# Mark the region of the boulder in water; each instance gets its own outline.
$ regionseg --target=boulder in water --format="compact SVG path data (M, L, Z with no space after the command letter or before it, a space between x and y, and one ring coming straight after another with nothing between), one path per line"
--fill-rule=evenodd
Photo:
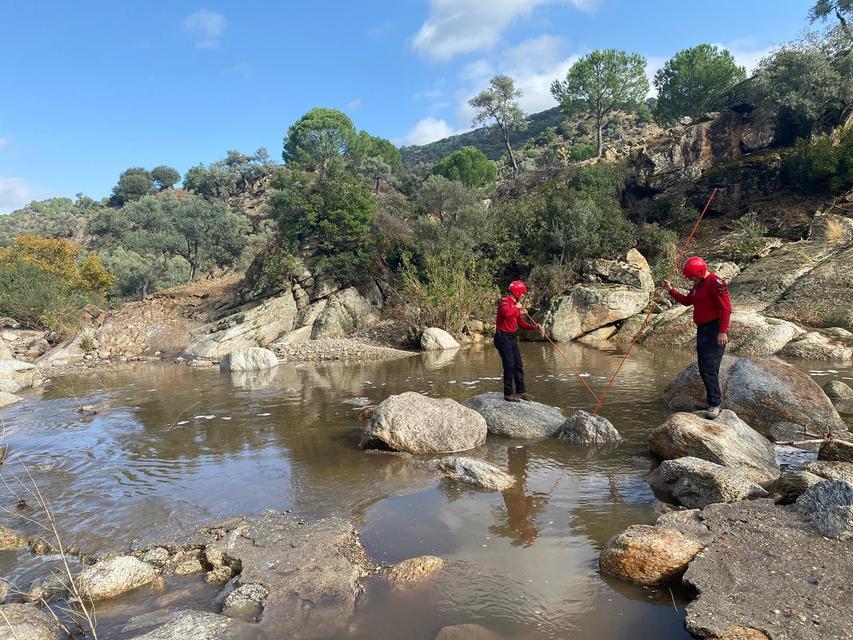
M387 568L383 571L383 575L392 583L398 585L422 582L443 568L444 564L444 560L435 556L425 555L403 561Z
M734 411L742 419L765 436L771 434L771 428L780 423L789 423L797 426L804 431L817 434L834 433L846 433L846 426L827 396L808 374L776 358L742 358L725 356L721 365L720 378L722 392L722 407ZM706 406L706 393L698 372L698 366L694 363L685 369L665 390L664 398L671 409L678 411L693 410Z
M240 630L243 625L237 621L223 615L208 612L192 611L185 611L170 621L154 630L139 636L135 636L132 640L225 640L236 639L243 636Z
M578 410L565 421L560 430L558 437L562 440L573 444L586 445L597 445L614 443L622 440L621 436L609 420L601 416L595 415L583 410Z
M33 364L17 360L12 359L10 360L0 360L0 392L4 392L10 394L15 394L28 388L39 387L43 384L43 379L39 371Z
M424 330L420 340L421 348L426 351L434 351L452 349L460 348L460 345L451 334L444 330L436 327L432 327Z
M790 342L780 351L779 355L786 357L813 360L826 360L849 361L853 358L853 341L832 337L816 331L811 331L798 336Z
M60 630L53 617L31 605L21 604L5 604L0 606L0 611L3 622L0 626L0 640L60 640Z
M439 471L446 477L452 480L463 482L486 490L497 491L502 491L511 487L516 483L516 479L490 463L478 459L467 457L448 457L439 461L438 466Z
M825 480L809 489L798 498L795 504L797 509L805 518L809 519L817 531L822 535L832 539L845 540L853 538L853 484L839 480Z
M376 407L363 431L361 445L365 449L377 448L416 454L439 453L449 453L468 450L484 444L487 433L486 419L474 410L466 407L451 399L434 399L415 392L406 392L388 398Z
M516 403L505 401L502 393L490 392L475 396L465 401L463 405L477 412L485 418L489 433L509 438L538 438L552 436L557 432L566 420L562 412L559 408L535 402L525 401Z
M237 372L246 371L255 371L269 369L277 367L279 363L276 354L267 349L259 347L249 347L245 348L236 349L223 356L220 362L220 370L225 371Z
M853 389L847 384L839 380L834 380L824 385L823 388L828 397L833 401L842 400L849 400L853 399Z
M82 596L93 601L101 600L117 596L130 591L154 581L158 575L154 567L132 556L118 556L100 561L84 570L77 579L77 586Z
M599 558L600 570L604 574L642 585L653 585L662 584L678 579L684 573L689 563L704 547L701 543L675 530L661 527L645 525L634 525L610 539L602 551Z
M776 453L770 441L752 428L731 411L725 408L715 420L707 420L692 413L675 413L649 435L649 448L663 459L668 460L690 456L742 471L759 484L768 484L779 476L779 467L776 463Z
M657 491L671 497L679 504L690 509L700 509L712 503L727 502L767 497L767 492L754 482L744 472L694 457L684 457L673 460L665 460L649 477L650 484Z

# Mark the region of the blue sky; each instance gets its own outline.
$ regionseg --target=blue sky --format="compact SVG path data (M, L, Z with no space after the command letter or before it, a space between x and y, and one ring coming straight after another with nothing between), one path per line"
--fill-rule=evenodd
M347 112L358 127L401 144L427 142L471 127L467 102L497 71L514 75L524 91L523 106L531 112L555 106L547 88L555 77L562 77L574 59L596 48L614 47L639 52L648 58L650 74L677 50L703 42L724 44L749 68L772 47L797 37L805 27L810 0L719 0L708 2L665 0L536 0L258 1L86 2L0 0L0 55L5 62L0 101L0 213L7 212L33 199L82 192L97 198L107 195L123 168L168 164L183 172L195 163L216 161L232 148L249 153L262 146L279 159L282 138L290 124L312 106L330 106Z

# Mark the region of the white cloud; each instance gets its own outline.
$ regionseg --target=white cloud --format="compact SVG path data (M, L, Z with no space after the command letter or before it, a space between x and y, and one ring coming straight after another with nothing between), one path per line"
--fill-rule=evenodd
M457 132L443 119L437 119L433 117L428 117L419 121L400 142L405 145L420 145L435 141L455 134Z
M21 178L6 178L0 177L0 214L8 213L25 205L33 199L32 190L30 186Z
M199 49L206 49L218 47L225 30L226 22L224 15L216 12L205 10L199 10L185 17L182 23L182 27L187 34L194 40L195 47Z
M446 61L457 55L489 49L498 43L505 30L517 20L529 16L538 6L560 3L567 3L584 10L592 9L598 0L491 0L487 2L480 0L430 0L430 15L412 39L412 46L415 51L433 60Z
M755 70L760 60L773 51L777 47L774 45L763 47L757 47L752 39L744 43L745 38L731 42L727 45L716 45L722 47L727 48L734 57L738 65L745 67L748 75L751 75Z
M348 103L347 108L350 111L355 111L360 108L362 102L361 98L356 98Z

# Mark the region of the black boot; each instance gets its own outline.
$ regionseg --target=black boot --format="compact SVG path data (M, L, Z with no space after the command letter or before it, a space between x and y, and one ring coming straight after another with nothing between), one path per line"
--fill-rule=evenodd
M504 398L505 401L518 403L519 401L520 403L520 399L517 395L513 394L514 395L505 395Z

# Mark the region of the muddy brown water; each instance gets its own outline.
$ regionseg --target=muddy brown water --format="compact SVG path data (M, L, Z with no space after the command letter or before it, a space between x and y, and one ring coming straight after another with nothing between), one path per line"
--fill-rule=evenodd
M393 591L371 581L343 638L431 640L444 625L477 623L507 638L541 639L690 638L683 628L684 606L690 596L678 590L642 588L603 578L597 571L598 552L608 538L632 524L654 522L653 496L644 478L655 464L645 445L646 434L669 415L659 395L665 386L690 360L690 353L636 351L623 371L603 413L626 438L615 450L590 450L548 440L530 442L491 438L475 455L484 456L523 481L504 493L486 493L434 479L405 460L360 452L358 406L408 389L458 399L500 389L500 363L494 350L489 347L363 365L286 365L262 374L234 375L164 363L97 375L61 377L2 414L6 443L29 467L42 492L49 498L65 538L90 553L123 547L141 540L156 540L226 516L288 509L308 517L339 515L354 522L371 557L384 564L423 554L441 555L448 565L435 579L413 589ZM176 608L215 610L216 590L198 577L170 578L162 591L143 589L98 605L100 637L127 639L151 629L146 623ZM561 407L567 415L576 408L590 409L593 401L548 344L522 344L530 390L539 401ZM0 556L0 575L24 588L55 565L56 558L4 551ZM568 344L565 351L598 390L617 364L619 355ZM851 369L824 363L799 363L822 383L833 378L850 380ZM281 636L262 622L246 637L277 638ZM96 405L98 414L85 417L74 410L80 405ZM3 514L2 524L33 529ZM12 457L3 468L6 478L18 461ZM10 510L16 501L7 493L0 500Z

